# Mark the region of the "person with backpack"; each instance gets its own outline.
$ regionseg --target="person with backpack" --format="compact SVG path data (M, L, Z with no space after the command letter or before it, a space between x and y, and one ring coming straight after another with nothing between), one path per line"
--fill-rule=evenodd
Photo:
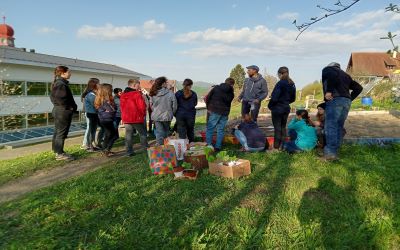
M156 137L157 145L164 145L164 139L168 137L171 122L177 109L177 101L174 93L167 88L167 77L160 77L155 79L154 83L150 91L150 103L152 111L151 117L154 122L156 131Z
M192 91L193 81L190 79L185 79L183 82L183 89L178 91L175 95L177 100L178 107L176 113L176 121L178 134L180 139L187 139L191 142L194 142L194 130L196 114L196 108L198 101L196 92Z
M52 112L54 119L54 130L52 142L52 150L56 155L55 157L57 161L74 160L74 157L69 154L65 153L64 148L65 139L67 138L69 130L72 120L73 114L77 109L77 105L74 100L73 95L69 86L69 80L71 76L71 72L68 67L64 66L57 66L54 71L54 79L51 90L50 99L54 106Z
M231 107L232 100L234 99L234 91L233 87L236 81L232 78L227 78L224 83L216 86L211 90L207 97L206 105L209 113L209 117L207 122L206 135L206 141L209 146L212 146L212 142L213 134L215 129L217 130L217 134L216 143L214 146L214 150L217 152L221 150L224 134L225 126L227 122Z
M272 152L282 149L286 136L287 136L286 129L287 122L290 111L290 104L294 102L296 98L296 88L295 84L289 75L289 69L286 67L280 67L278 71L278 76L280 80L275 86L273 92L272 90L271 98L268 104L268 107L271 111L272 121L274 128L274 143Z
M113 94L112 96L113 89L111 84L103 83L100 88L100 90L95 99L95 106L98 112L98 115L101 126L104 128L104 140L102 150L102 154L107 157L111 157L115 154L111 150L114 143L116 139L116 132L114 124L115 117L116 111L116 107L114 101Z
M125 128L125 134L126 152L127 156L134 156L135 154L133 150L133 141L134 131L137 131L139 133L141 145L145 150L148 146L146 126L145 122L146 110L147 108L146 103L138 85L140 85L139 81L135 79L128 80L128 87L124 91L120 98L122 120L124 124Z

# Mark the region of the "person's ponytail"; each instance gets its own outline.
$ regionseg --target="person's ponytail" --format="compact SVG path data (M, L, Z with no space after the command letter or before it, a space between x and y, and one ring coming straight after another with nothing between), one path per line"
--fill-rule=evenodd
M56 81L58 77L59 77L64 73L68 72L69 68L65 66L57 66L54 71L54 78L53 82L52 87L53 88Z

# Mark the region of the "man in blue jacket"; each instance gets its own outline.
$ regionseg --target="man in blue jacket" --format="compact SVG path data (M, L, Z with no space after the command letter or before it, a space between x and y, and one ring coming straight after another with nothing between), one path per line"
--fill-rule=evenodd
M340 69L340 64L333 62L322 70L322 80L324 96L326 102L325 119L325 127L326 145L324 149L324 159L328 161L338 160L337 159L338 150L342 142L344 125L346 120L351 106L351 102L362 92L362 86L351 78L347 73Z
M249 78L246 78L243 87L242 91L237 99L242 102L242 117L246 114L250 113L253 121L257 122L257 120L262 101L267 97L268 93L268 89L266 80L259 73L259 67L255 65L247 66L247 71Z

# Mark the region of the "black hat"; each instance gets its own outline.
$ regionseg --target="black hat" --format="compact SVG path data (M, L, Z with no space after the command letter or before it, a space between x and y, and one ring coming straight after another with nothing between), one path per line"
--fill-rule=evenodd
M326 108L326 103L324 102L325 103L320 103L317 107L317 108L321 108L325 110Z

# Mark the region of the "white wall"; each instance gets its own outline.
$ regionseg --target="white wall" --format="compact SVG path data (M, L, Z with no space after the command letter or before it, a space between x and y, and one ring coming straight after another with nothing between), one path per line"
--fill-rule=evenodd
M0 96L0 116L18 114L25 114L44 113L51 112L53 106L50 100L49 96L42 96L38 97L34 96ZM30 66L6 64L0 63L0 70L4 70L0 75L0 80L19 81L46 82L53 82L53 69L49 68ZM107 74L95 73L72 70L72 76L69 83L86 84L89 78L94 77L99 78L102 83L108 83L112 84L114 88L117 87L124 89L127 85L128 80L136 77L132 76L123 76ZM74 97L80 111L82 108L82 104L79 96Z

